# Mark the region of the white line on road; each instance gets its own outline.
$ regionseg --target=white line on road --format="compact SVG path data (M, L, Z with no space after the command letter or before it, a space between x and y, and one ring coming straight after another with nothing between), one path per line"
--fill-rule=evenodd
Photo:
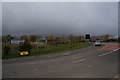
M120 49L120 48L116 49L113 51L116 51Z
M102 56L112 53L113 51L110 52L99 55L100 56Z
M120 48L116 49L114 51L110 51L110 52L99 55L99 56L103 56L111 53L116 51L120 49Z
M92 68L92 65L90 64L87 65L89 66L87 67Z
M85 59L80 59L82 60L78 60L71 63L74 63L81 62L87 60Z
M75 59L80 58L82 57L74 57L71 59Z
M65 53L62 55L66 56L64 55L69 55L71 53Z

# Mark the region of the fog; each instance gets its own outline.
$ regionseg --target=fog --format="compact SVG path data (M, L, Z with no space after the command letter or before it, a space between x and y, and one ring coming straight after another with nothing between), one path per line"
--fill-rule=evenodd
M101 35L105 34L118 35L118 3L116 2L21 2L17 3L15 2L11 2L9 3L3 3L2 8L2 31L3 35L11 34L14 35L25 35L25 34L29 35L34 34L46 36L50 35L61 36L67 36L71 34L76 35L82 35L86 33L90 33L92 35Z

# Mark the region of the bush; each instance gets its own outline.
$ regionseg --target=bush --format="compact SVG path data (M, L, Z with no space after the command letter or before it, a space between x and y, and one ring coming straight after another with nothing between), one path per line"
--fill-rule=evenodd
M32 47L28 41L26 40L24 43L19 46L19 51L22 51L20 52L25 51L26 51L30 52Z
M5 55L8 55L11 49L9 45L5 45L7 46L4 46L4 50L3 50Z

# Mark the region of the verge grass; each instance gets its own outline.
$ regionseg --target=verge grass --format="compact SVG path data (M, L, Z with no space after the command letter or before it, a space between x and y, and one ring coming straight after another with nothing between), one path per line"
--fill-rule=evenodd
M41 48L33 47L30 53L28 53L30 54L26 56L35 56L49 54L62 52L74 50L83 48L88 47L94 45L92 43L88 43L76 42L69 42L71 43L58 44L52 45L48 45L44 48ZM2 59L8 59L20 57L24 57L25 56L20 56L19 53L19 46L17 45L13 45L12 44L10 53L6 55L4 54L2 55ZM3 45L4 47L4 44Z

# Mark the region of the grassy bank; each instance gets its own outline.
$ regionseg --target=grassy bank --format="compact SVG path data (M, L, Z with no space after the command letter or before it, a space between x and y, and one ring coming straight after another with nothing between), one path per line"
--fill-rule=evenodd
M94 44L90 43L87 43L73 42L69 42L71 43L63 44L50 45L46 45L48 46L44 48L39 48L33 47L29 55L27 56L33 56L42 55L55 53L67 51L79 49L91 46ZM7 59L19 57L24 57L19 55L19 49L18 51L19 46L15 45L17 46L12 46L12 49L9 54L5 55L5 54L2 55L2 59Z

